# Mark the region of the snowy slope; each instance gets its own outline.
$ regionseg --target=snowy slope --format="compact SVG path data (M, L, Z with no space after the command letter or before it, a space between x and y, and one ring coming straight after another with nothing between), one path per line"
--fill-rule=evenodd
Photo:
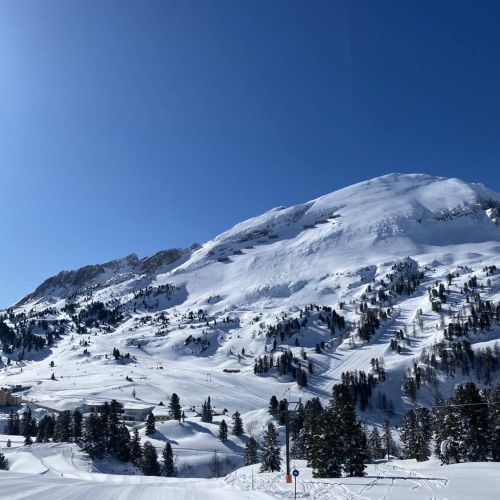
M392 174L351 186L303 204L287 208L280 207L239 224L210 241L184 250L171 250L140 260L135 256L58 275L48 280L10 310L14 314L24 313L27 320L48 322L48 329L64 327L65 333L49 348L24 353L24 359L16 363L17 349L9 367L3 355L0 383L29 385L25 399L56 408L73 408L86 401L102 401L114 398L123 402L155 404L176 392L184 406L198 409L209 394L217 411L241 411L248 435L259 437L269 416L265 410L271 394L280 397L288 390L293 398L328 397L332 386L346 370L370 370L371 358L383 358L388 375L382 386L394 403L395 421L410 405L400 392L402 374L424 350L443 337L443 327L452 315L467 309L466 297L461 291L469 278L476 276L481 285L481 298L495 304L500 301L500 274L485 271L486 265L500 267L500 196L481 185L425 175ZM254 362L272 348L273 338L268 335L269 326L300 315L300 309L309 304L332 307L345 318L347 327L332 334L318 312L310 312L306 328L278 342L277 350L290 348L298 358L303 348L315 368L303 390L288 376L254 375ZM395 295L377 305L393 312L366 344L355 335L360 318L359 307L369 285L377 290L398 263L423 272L422 281L411 295ZM214 427L191 433L188 425L183 436L172 437L175 429L166 429L157 446L170 437L176 454L187 463L197 456L197 470L185 470L183 475L206 476L211 454L215 448L238 467L243 443L231 442L221 448ZM121 317L112 327L102 322L79 334L73 318L98 300L120 311ZM459 273L447 290L449 300L442 316L432 310L427 291L438 281L446 282L448 273ZM404 329L416 335L400 356L388 346L397 331ZM500 335L497 324L490 331L473 335L470 340L479 346L493 345ZM369 423L381 421L384 415L373 405L361 417ZM433 393L426 388L419 393L420 402L432 403ZM112 355L114 347L131 356L116 361ZM443 394L455 383L443 379ZM47 334L37 323L33 330L37 334ZM315 345L325 341L321 354L316 352Z

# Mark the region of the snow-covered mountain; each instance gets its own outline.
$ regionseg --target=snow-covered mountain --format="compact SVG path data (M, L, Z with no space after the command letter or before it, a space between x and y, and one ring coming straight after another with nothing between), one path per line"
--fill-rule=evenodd
M249 433L258 433L269 417L266 408L271 394L282 398L287 389L292 397L329 396L332 384L340 382L342 373L360 370L378 375L372 360L380 360L388 376L378 381L370 399L362 408L365 421L380 421L388 411L395 420L412 402L407 392L401 392L406 370L418 364L426 374L425 353L465 322L471 326L463 335L481 353L499 337L500 263L500 195L479 184L426 175L389 174L342 189L309 202L291 207L278 207L239 224L211 240L187 249L171 249L141 260L135 255L103 264L57 274L9 309L0 325L0 334L4 348L0 383L28 385L27 397L48 407L69 408L91 400L117 399L124 402L155 404L176 392L184 405L198 407L209 394L217 410L241 411ZM178 449L213 450L213 443L200 440L189 425L178 439ZM429 404L437 394L434 381L418 389L417 400ZM288 349L294 358L288 370L276 369L276 360ZM438 389L446 393L450 386L449 375L437 370ZM299 379L301 370L307 373L307 383ZM453 383L461 380L458 372Z

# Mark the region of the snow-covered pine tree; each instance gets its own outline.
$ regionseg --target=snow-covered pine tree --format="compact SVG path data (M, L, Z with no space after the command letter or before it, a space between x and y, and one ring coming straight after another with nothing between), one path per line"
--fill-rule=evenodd
M254 464L258 462L257 443L257 441L252 437L250 437L247 442L245 448L244 461L245 465L250 465Z
M223 442L227 441L228 437L228 428L226 423L224 419L220 423L218 431L218 439L222 442Z
M149 476L160 476L160 465L158 461L158 456L155 447L149 441L145 441L143 448L143 455L141 463L141 469L144 475Z
M162 457L162 462L161 473L163 476L170 477L175 476L176 473L173 453L171 443L167 442L163 450Z
M232 416L233 423L232 426L232 434L236 436L240 436L244 433L243 422L240 414L237 410Z
M273 423L269 423L264 433L262 445L262 463L260 468L260 472L270 472L279 471L281 466L281 460L280 449L278 441L278 431Z

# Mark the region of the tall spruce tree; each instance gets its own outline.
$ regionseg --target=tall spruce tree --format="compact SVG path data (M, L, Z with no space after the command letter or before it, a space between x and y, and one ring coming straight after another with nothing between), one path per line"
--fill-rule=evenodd
M70 410L65 410L60 412L56 420L54 428L53 437L53 441L58 442L70 442L71 438L73 434L72 427L72 416Z
M92 412L85 420L84 427L82 435L81 444L82 449L93 459L98 458L102 458L106 452L106 438L103 427L101 418L96 414Z
M384 449L382 445L382 440L379 432L378 427L374 426L368 437L368 446L371 458L375 460L384 458L385 454Z
M167 442L163 450L162 457L162 461L161 474L167 477L171 477L176 475L175 465L174 462L174 458L171 443Z
M313 477L328 477L332 478L337 477L341 477L343 453L341 436L339 432L340 423L338 414L330 407L321 412L317 422L317 430L312 436L312 441L308 450L308 463L313 469Z
M247 442L246 447L245 445L244 464L246 465L250 465L254 464L258 462L257 443L257 441L252 437L250 437Z
M220 422L218 433L218 439L222 442L223 442L227 441L228 437L228 428L226 423L224 419Z
M493 461L500 462L500 403L500 384L497 384L488 396L488 401L489 405L488 408L489 430L490 428L489 437Z
M146 422L145 434L147 435L151 435L155 433L156 431L155 420L154 415L150 412L147 417Z
M207 400L203 403L202 408L201 421L207 423L211 423L213 419L213 415L212 411L211 402L210 396L208 396Z
M161 471L160 465L158 461L158 456L155 447L149 441L145 441L143 448L143 455L141 463L141 469L144 475L149 476L159 476Z
M236 436L240 436L244 433L243 424L240 413L237 410L232 416L233 423L232 426L232 434Z
M133 436L131 438L129 447L130 449L130 459L135 465L139 466L142 458L142 448L140 443L141 439L138 432L138 428L134 428Z
M262 463L260 468L260 472L272 472L279 471L281 466L281 460L280 449L278 441L278 432L273 423L269 423L264 433L262 445Z
M331 410L337 415L339 424L337 431L341 435L342 447L343 469L346 474L351 477L355 476L357 477L364 476L365 464L367 460L367 447L366 438L361 425L356 416L355 403L351 395L350 389L345 384L336 384L332 390L332 398L330 404Z
M382 440L386 457L389 459L390 455L394 455L396 452L396 445L393 437L391 428L389 420L386 418L383 424L383 431Z
M179 396L175 393L173 393L170 399L169 406L169 415L171 419L176 420L180 422L180 421L182 417L182 413Z
M314 437L320 433L320 417L323 411L323 409L319 397L314 397L307 401L304 408L304 419L303 428L300 434L299 440L301 441L297 447L296 456L298 458L302 458L307 460L309 466L312 466L312 462L314 450ZM300 446L301 444L303 448L301 453Z

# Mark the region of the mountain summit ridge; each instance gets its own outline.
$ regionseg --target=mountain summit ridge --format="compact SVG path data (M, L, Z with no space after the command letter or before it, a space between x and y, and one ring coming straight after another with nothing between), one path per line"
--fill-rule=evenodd
M480 184L469 183L456 178L437 177L425 174L408 174L393 173L354 184L304 203L288 207L276 207L260 215L241 222L201 245L194 245L188 249L169 249L141 259L134 254L102 264L91 265L72 271L63 271L45 281L34 291L15 304L20 307L34 301L67 298L79 290L88 287L104 287L115 282L129 281L130 287L170 282L193 289L199 288L199 280L212 272L222 283L227 273L227 264L239 266L237 276L254 272L256 268L268 267L263 286L270 287L288 285L297 288L293 281L310 281L300 269L304 267L323 269L325 260L344 261L347 266L364 259L368 262L379 259L380 254L393 257L425 253L431 247L500 241L499 213L500 195Z

